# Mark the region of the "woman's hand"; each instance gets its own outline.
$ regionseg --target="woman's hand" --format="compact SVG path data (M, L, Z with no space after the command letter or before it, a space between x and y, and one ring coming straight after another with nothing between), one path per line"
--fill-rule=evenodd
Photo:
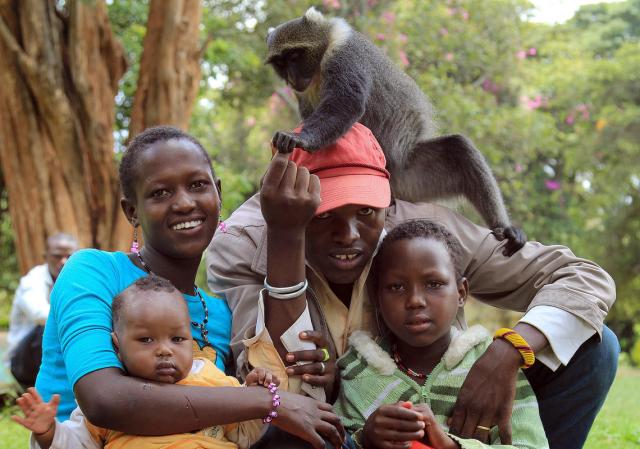
M318 177L310 174L307 168L298 166L288 159L288 155L281 153L276 153L271 162L263 179L260 195L261 210L269 230L291 230L304 231L308 223L313 217L320 203L320 183Z
M381 405L374 413L370 415L365 424L363 432L364 444L365 448L388 449L398 449L403 448L407 449L411 446L411 441L420 440L425 436L425 424L422 414L414 410L405 408L402 404Z
M335 448L340 448L345 438L345 431L338 416L334 414L331 405L323 403L309 397L287 392L279 392L281 399L281 404L277 409L279 416L271 423L287 432L307 441L316 449L321 449L325 447L324 439L330 441Z
M334 358L329 355L326 337L319 331L308 330L300 333L300 338L303 340L313 341L318 349L297 351L289 353L285 356L286 363L305 362L310 362L305 364L288 366L286 371L289 376L302 376L302 380L314 386L318 386L324 388L329 398L332 390L335 384L337 370Z

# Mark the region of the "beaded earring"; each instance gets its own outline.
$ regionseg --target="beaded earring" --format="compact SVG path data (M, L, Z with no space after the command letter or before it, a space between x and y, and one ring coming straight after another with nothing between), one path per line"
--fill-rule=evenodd
M223 222L222 211L222 204L220 201L219 205L218 224L218 228L222 233L226 233L226 225L224 221Z
M133 232L133 238L130 250L132 253L137 254L139 253L139 247L137 235L137 227L138 226L134 225Z

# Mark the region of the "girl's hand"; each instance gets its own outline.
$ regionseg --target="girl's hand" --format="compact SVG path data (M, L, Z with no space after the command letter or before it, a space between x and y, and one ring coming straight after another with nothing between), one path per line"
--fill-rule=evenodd
M261 386L268 387L271 382L278 386L280 385L280 381L277 376L270 371L264 368L256 367L250 372L246 375L245 382L246 386Z
M60 400L60 395L54 394L50 402L45 403L35 388L29 388L16 402L25 416L24 418L19 416L12 416L11 419L15 422L23 426L35 434L41 435L46 433L55 429L55 418Z
M326 358L328 353L326 337L319 331L308 330L300 333L300 338L303 340L313 341L318 349L297 351L289 353L285 356L286 363L305 362L311 362L306 364L287 366L287 374L290 376L302 376L302 380L312 385L324 388L330 398L331 391L335 384L337 371L334 357Z
M435 449L459 449L460 447L457 442L447 435L441 426L437 422L433 413L429 406L425 404L415 404L411 406L413 410L421 414L426 427L425 428L426 435L425 436L425 442Z
M364 446L368 448L387 449L398 449L403 448L407 449L411 446L411 442L415 440L421 440L425 435L425 424L422 414L414 410L405 408L401 404L381 405L374 413L370 415L365 424L363 432Z
M308 223L313 217L320 203L320 183L317 175L311 175L305 167L299 167L293 162L288 160L288 155L281 153L276 153L271 162L263 179L260 195L261 209L269 230L289 230L304 231Z
M331 405L323 403L309 397L287 392L279 392L281 399L281 404L277 409L279 416L271 422L283 430L307 441L316 449L321 449L325 447L324 438L332 443L334 447L340 448L345 438L345 431L338 416L334 414Z

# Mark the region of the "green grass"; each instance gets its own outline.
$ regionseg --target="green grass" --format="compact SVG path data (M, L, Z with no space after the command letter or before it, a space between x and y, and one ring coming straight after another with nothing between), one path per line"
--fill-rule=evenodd
M606 402L596 420L584 449L640 449L640 370L622 367L619 371ZM17 449L28 448L29 433L9 419L12 413L16 413L16 408L6 407L0 413L0 449Z
M626 367L621 367L603 408L596 419L584 449L640 449L640 370Z

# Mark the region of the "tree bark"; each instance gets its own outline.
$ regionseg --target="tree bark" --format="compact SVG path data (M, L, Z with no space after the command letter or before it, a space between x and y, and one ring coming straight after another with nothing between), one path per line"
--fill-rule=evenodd
M165 124L187 129L189 120L201 77L200 58L202 51L200 44L201 0L151 0L140 66L140 73L133 104L129 129L129 137L134 136L149 126Z
M120 210L113 141L114 101L118 83L126 67L122 47L113 36L103 1L67 1L64 13L56 10L55 1L37 0L0 0L0 162L5 180L21 272L42 261L47 236L60 230L77 236L81 245L107 249L124 249L130 238L129 228Z

